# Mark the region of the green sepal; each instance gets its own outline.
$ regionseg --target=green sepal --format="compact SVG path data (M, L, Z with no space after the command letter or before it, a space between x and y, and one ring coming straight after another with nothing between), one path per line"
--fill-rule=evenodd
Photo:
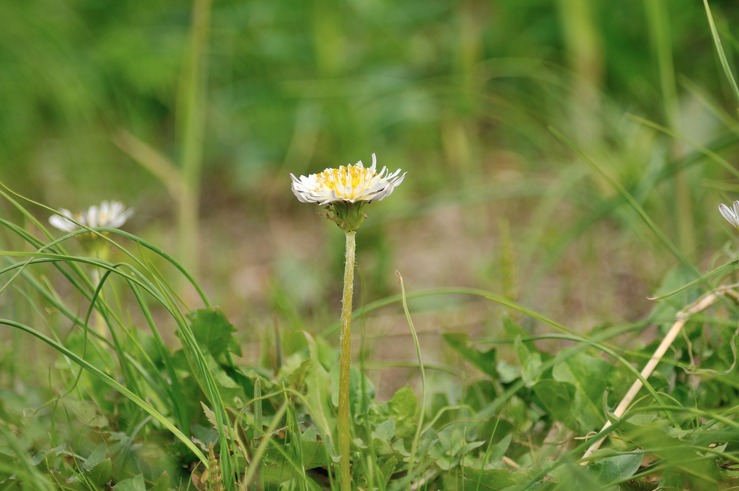
M362 210L368 202L362 201L354 203L346 201L338 201L330 204L326 207L328 218L335 222L343 231L347 232L356 231L361 225L366 217Z

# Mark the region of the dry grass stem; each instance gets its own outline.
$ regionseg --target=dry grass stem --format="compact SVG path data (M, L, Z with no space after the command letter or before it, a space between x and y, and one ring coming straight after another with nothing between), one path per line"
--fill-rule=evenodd
M694 302L677 313L675 321L654 353L641 372L641 377L636 379L613 413L615 419L622 417L625 412L643 386L642 380L647 380L676 338L690 317L705 310L714 304L721 298L727 294L736 299L739 297L732 289L735 285L723 285L704 295ZM603 436L592 444L582 456L583 465L587 465L587 460L594 452L598 450L607 436ZM606 431L612 424L610 418L604 425L600 432Z
M165 156L160 152L126 130L120 128L111 138L112 142L142 167L148 171L158 179L167 189L172 198L177 201L180 200L183 192L184 184L182 174L178 168Z

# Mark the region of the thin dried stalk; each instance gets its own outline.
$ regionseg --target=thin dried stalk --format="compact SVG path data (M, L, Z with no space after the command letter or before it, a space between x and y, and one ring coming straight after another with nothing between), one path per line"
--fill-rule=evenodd
M614 419L621 418L631 404L643 385L642 380L647 380L678 335L690 317L705 310L714 304L727 293L737 299L737 294L732 290L732 286L721 286L703 296L677 313L676 320L667 333L665 337L641 372L641 378L636 379L627 393L614 411ZM603 436L592 444L582 456L583 465L587 465L587 459L600 447L607 436ZM611 426L612 422L608 420L602 428L601 433Z

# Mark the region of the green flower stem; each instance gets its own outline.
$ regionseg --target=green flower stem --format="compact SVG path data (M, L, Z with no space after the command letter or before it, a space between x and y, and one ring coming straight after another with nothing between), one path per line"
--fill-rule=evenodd
M351 491L350 445L351 441L351 426L349 393L350 385L351 345L351 323L356 242L355 241L356 231L346 231L346 259L344 277L341 320L339 388L338 407L338 442L340 458L340 486L342 491Z
M91 256L106 262L109 257L109 250L108 243L104 240L94 236L89 239L90 243L89 245ZM106 338L106 332L107 328L105 319L103 315L100 311L101 307L95 310L95 320L94 329L102 338ZM95 289L101 281L100 272L97 266L93 266L91 273L93 285ZM98 305L103 305L105 301L102 290L101 290L98 297Z

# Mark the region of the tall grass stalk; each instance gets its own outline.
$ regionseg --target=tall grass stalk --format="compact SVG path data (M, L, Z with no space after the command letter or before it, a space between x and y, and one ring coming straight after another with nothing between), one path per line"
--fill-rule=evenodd
M680 126L680 106L675 79L675 71L673 60L668 4L667 0L655 0L646 3L648 21L657 58L664 116L668 127L676 131ZM681 249L688 258L693 257L696 250L695 227L693 212L691 186L685 170L681 170L676 173L674 183L676 206L676 228ZM683 152L678 141L673 141L670 150L670 157L679 158Z
M439 139L447 161L456 170L463 181L470 180L479 173L479 159L476 153L480 146L477 126L478 122L475 116L479 95L482 91L478 74L483 51L482 24L482 5L472 2L462 4L454 20L457 25L453 56L455 82L453 103L455 108L441 120ZM468 225L479 225L470 220Z
M736 101L735 102L739 105L739 87L735 78L732 72L717 29L710 9L708 0L703 0L704 5L709 25L719 61ZM737 109L737 116L739 116L739 107Z
M126 130L118 130L112 137L113 143L126 153L135 161L154 175L167 189L177 205L178 238L179 256L189 270L196 276L199 268L198 253L199 236L198 232L199 214L198 210L202 172L207 86L207 50L212 0L193 0L193 6L191 30L179 83L177 122L181 164L179 168L168 158Z
M427 384L424 364L422 358L419 340L409 310L402 276L399 271L394 272L400 283L403 309L412 336L418 362L421 377L422 393L420 408L420 412L416 426L416 429L412 443L408 469L408 482L410 486L413 481L413 469L421 435L425 416L426 398Z
M570 119L579 144L591 146L601 140L600 92L603 75L603 55L602 40L592 12L599 5L588 0L559 0L557 4L562 25L562 30L570 66L573 73L571 102L570 103Z
M180 80L178 109L180 109L179 129L181 142L182 182L178 219L180 256L190 271L197 275L198 267L198 210L202 167L205 120L205 107L207 82L207 49L212 0L193 0L192 27L183 72Z

